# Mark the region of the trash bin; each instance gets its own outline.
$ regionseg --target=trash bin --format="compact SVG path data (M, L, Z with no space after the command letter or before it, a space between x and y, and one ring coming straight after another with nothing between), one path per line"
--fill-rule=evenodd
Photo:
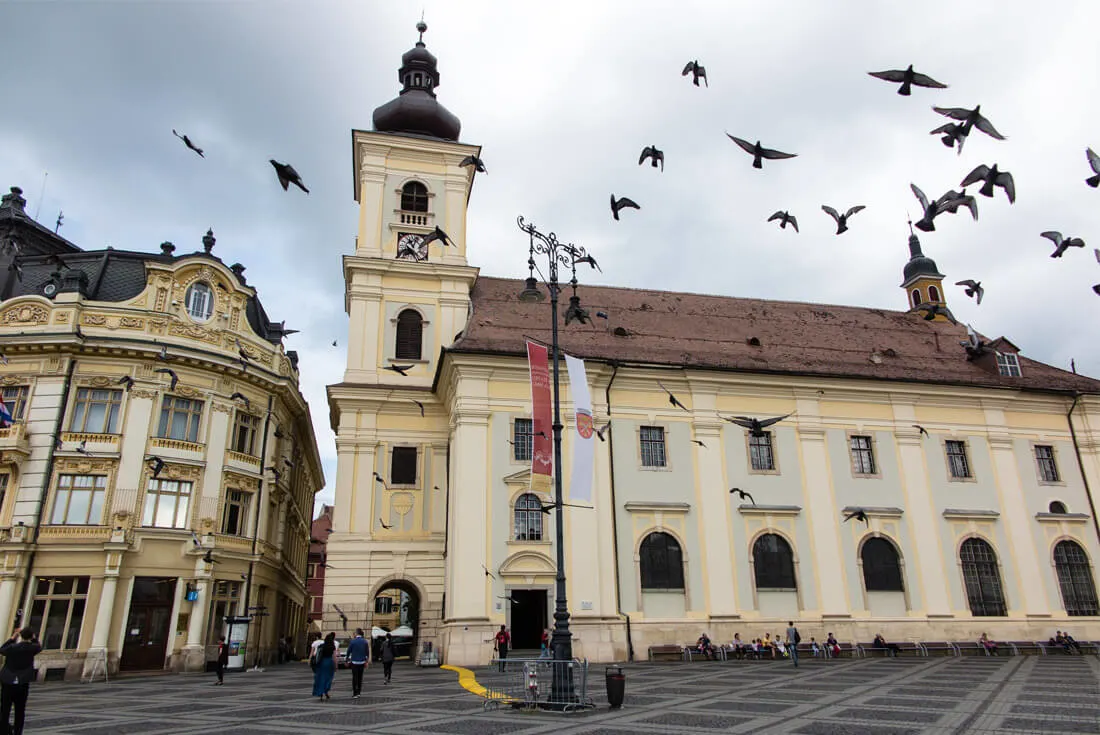
M625 676L621 667L614 666L612 667L607 667L605 672L606 682L607 698L611 709L616 709L621 708L625 695Z

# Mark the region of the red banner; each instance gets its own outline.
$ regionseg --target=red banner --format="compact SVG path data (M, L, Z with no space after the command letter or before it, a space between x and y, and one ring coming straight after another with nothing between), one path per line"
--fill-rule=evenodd
M552 442L551 393L547 347L528 341L527 345L532 397L532 461L531 476L533 489L545 491L549 489L552 470Z

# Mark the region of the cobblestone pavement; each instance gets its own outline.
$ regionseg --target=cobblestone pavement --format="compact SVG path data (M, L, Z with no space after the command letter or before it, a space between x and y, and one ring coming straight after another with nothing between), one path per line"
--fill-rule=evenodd
M382 686L380 667L366 671L364 698L350 699L350 673L338 671L331 702L321 703L310 697L311 672L304 663L273 667L264 672L229 674L223 687L212 686L213 676L158 675L87 684L52 683L34 686L30 698L27 732L91 735L233 733L252 735L304 732L326 734L366 732L404 734L581 733L611 735L678 732L795 733L806 735L867 735L975 733L1100 733L1100 657L1029 657L805 661L797 670L788 662L710 662L627 665L627 700L623 709L611 712L606 705L602 666L593 666L591 694L598 709L578 715L483 710L482 700L459 687L454 672L397 665L392 686Z

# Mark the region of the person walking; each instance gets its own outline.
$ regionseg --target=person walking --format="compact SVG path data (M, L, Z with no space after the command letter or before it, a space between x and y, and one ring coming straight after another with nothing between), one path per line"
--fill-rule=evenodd
M14 631L10 639L0 647L0 654L5 657L4 665L0 671L0 719L2 719L2 734L22 735L24 727L25 709L31 680L35 677L34 658L42 649L34 629L26 627ZM10 729L7 723L14 704L14 721Z
M228 663L229 647L225 636L219 636L218 645L217 658L215 664L215 670L217 677L216 685L224 685L224 674Z
M506 626L502 624L494 639L495 646L499 663L500 671L504 673L505 667L505 662L507 655L510 642L510 636L506 629Z
M363 629L356 628L355 637L349 642L347 650L347 660L351 669L352 677L353 699L360 699L364 671L370 660L370 645L364 637Z
M799 667L798 654L798 645L801 640L800 634L794 625L793 621L789 621L786 633L787 643L787 649L795 667Z
M381 643L381 660L383 665L384 679L384 685L390 684L391 680L393 663L395 659L395 654L393 642L391 635L388 631Z
M319 701L327 701L330 697L330 690L335 676L335 664L338 645L335 640L335 633L329 632L319 646L315 644L313 656L316 666L314 673L313 696L318 697Z

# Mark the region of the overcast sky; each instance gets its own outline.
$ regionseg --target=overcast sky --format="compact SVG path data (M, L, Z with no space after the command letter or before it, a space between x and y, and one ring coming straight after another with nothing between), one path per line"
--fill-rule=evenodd
M462 142L481 145L489 174L477 177L470 205L468 255L484 275L525 277L526 241L514 224L517 214L593 252L604 271L584 278L610 285L905 309L900 272L908 257L906 217L921 215L910 181L934 198L957 185L975 165L997 163L1016 177L1017 203L979 197L980 221L944 214L920 241L948 279L978 278L988 290L980 308L950 285L948 301L957 316L990 337L1006 335L1033 359L1100 377L1100 344L1095 327L1100 270L1091 249L1100 245L1100 190L1087 188L1086 145L1100 150L1100 2L689 2L375 2L60 2L0 1L4 101L0 109L0 187L23 186L30 213L49 226L64 209L63 235L81 246L155 251L165 239L187 253L212 226L222 260L243 263L271 318L303 331L285 340L301 357L302 388L311 406L327 480L318 502L333 501L336 453L323 386L341 380L347 331L340 257L354 250L357 206L352 198L351 128L370 129L372 110L397 95L399 56L414 44L421 9L430 28L424 40L440 62L439 100L462 120ZM931 105L971 108L977 104L1007 140L998 142L974 130L960 157L928 132L946 122ZM951 86L946 90L915 89L909 98L865 72L910 65ZM799 155L755 169L724 132ZM1052 229L1083 237L1089 245L1055 261L1039 232ZM291 162L313 193L280 190L267 159ZM820 206L867 205L840 238ZM666 152L665 173L635 164L641 148L653 143ZM609 193L634 198L643 208L612 222L607 203ZM706 66L710 87L696 88L679 71L692 58ZM764 221L779 208L797 216L802 234ZM173 128L190 135L207 154L200 160L171 135Z

